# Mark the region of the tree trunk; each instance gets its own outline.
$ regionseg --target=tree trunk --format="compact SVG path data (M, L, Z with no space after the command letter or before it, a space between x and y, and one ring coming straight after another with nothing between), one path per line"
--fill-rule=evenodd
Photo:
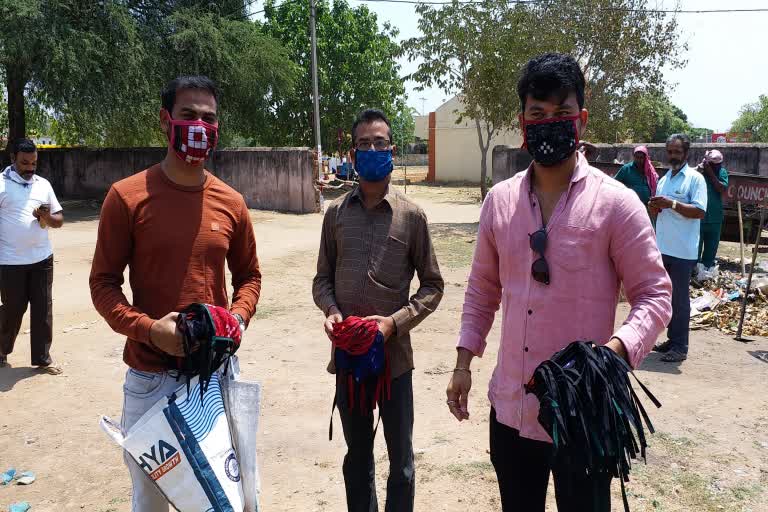
M8 97L8 151L10 151L10 147L15 139L26 137L25 108L24 92L26 84L26 79L22 68L10 65L6 67L6 82Z
M481 147L481 197L483 201L487 194L487 152L488 146L484 147Z
M489 140L484 141L480 119L476 116L475 121L478 137L478 141L481 154L481 175L480 179L481 197L483 201L486 197L487 191L486 176L487 178L487 152L489 145Z

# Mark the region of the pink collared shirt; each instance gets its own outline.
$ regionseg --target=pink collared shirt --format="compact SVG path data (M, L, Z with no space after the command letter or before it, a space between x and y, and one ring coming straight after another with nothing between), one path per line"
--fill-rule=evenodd
M547 225L548 243L545 254L550 270L550 285L544 285L532 279L531 266L538 257L530 248L529 235L542 227L541 210L531 188L531 168L495 186L486 197L481 212L477 245L466 292L458 345L482 357L496 311L502 306L502 332L497 364L490 382L489 397L499 422L519 430L522 437L552 442L537 420L539 405L535 395L525 393L524 387L539 364L573 341L584 340L604 344L614 335L623 342L631 365L637 368L671 318L671 283L665 270L646 209L632 191L592 166L579 154L569 189L560 199ZM624 324L614 333L615 314L621 282L632 309Z

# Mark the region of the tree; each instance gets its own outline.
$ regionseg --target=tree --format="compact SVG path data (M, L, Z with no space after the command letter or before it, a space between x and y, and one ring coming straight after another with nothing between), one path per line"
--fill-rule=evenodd
M0 17L3 21L3 29L0 33L0 72L7 89L8 134L9 140L24 136L26 132L25 111L30 104L65 114L72 114L74 120L90 119L103 122L105 116L105 105L114 105L136 92L137 80L142 74L142 52L135 27L127 10L116 2L96 2L88 0L4 0L0 6ZM80 131L87 132L92 125L79 124Z
M154 57L151 66L158 79L154 91L159 91L163 84L174 77L185 74L203 74L216 81L222 92L220 99L220 113L222 128L221 146L227 146L233 139L251 144L264 143L272 137L272 119L277 97L291 94L298 74L298 69L283 46L276 40L264 34L260 26L242 17L224 17L217 11L230 12L223 9L208 10L210 2L198 1L203 7L184 7L175 9L169 16L156 20L147 20L142 26L142 33L145 43ZM157 123L157 111L159 104L155 101L150 102L152 126Z
M4 0L0 5L0 18L5 21L0 36L0 70L7 87L9 135L11 139L25 135L27 118L45 119L45 126L59 142L98 145L128 146L164 143L158 128L159 91L167 81L181 74L206 74L218 82L222 90L222 146L237 136L240 140L257 141L267 136L273 96L286 94L293 86L297 70L282 45L262 33L259 25L248 20L246 15L247 0L101 0Z
M587 136L596 141L614 141L622 126L641 121L634 110L627 108L633 98L649 94L661 94L667 87L662 71L665 66L678 67L685 63L679 56L688 49L686 44L680 44L677 18L668 18L665 13L649 10L648 0L591 0L585 3L562 0L549 0L535 3L531 7L540 23L538 31L544 34L539 38L546 48L573 55L581 65L587 81L586 102L591 115Z
M692 134L693 129L688 122L687 115L678 107L673 104L666 95L653 93L639 95L628 99L625 110L633 112L618 129L622 136L638 142L665 142L669 135L676 133L685 133Z
M768 142L768 96L762 94L756 102L745 105L740 111L738 117L732 126L731 131L739 133L747 132L752 133L752 142Z
M336 148L339 130L348 131L357 113L365 108L381 108L389 117L394 117L404 96L404 86L396 59L399 52L399 46L395 41L398 32L386 23L379 29L376 16L364 5L352 9L345 0L334 0L332 5L325 0L320 0L317 5L318 77L320 96L321 141L325 148ZM282 91L273 95L272 119L270 125L271 137L266 141L278 144L314 146L310 70L309 9L308 2L283 2L278 5L272 0L268 0L265 6L264 32L282 43L288 50L291 59L299 66L300 73L295 90L288 92ZM351 139L344 137L342 149L347 149Z
M421 61L417 72L410 76L424 86L438 86L447 93L461 95L466 108L460 113L475 120L481 152L481 192L485 192L486 155L493 137L499 130L515 128L519 104L515 85L521 69L527 60L545 52L556 51L573 55L581 65L587 81L586 99L591 115L586 137L596 140L614 141L622 126L634 113L625 109L631 99L646 93L662 90L665 84L661 70L666 65L676 66L683 64L677 56L687 48L678 42L677 22L663 14L646 10L648 0L591 0L587 2L574 2L570 0L545 0L524 3L489 0L468 4L456 1L440 8L423 5L416 7L420 16L419 27L423 35L406 42L404 46L411 60Z
M393 142L397 149L397 153L402 156L406 155L409 144L414 143L415 124L414 117L415 109L407 106L404 101L398 101L397 111L394 117L390 120L392 127L392 136Z
M481 196L485 197L487 190L487 154L494 136L501 130L512 126L519 106L513 83L523 62L523 53L517 45L505 46L516 30L524 27L528 12L521 4L511 8L502 0L486 0L476 3L464 3L454 0L452 4L438 8L428 4L420 4L415 8L420 17L419 26L422 36L409 39L402 46L410 61L420 61L417 71L408 77L420 84L419 89L436 86L448 94L457 94L461 96L463 108L458 112L457 124L467 117L474 120L481 154Z

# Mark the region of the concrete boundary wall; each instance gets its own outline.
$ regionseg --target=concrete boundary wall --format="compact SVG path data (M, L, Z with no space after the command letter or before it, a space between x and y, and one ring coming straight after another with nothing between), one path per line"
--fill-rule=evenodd
M308 148L244 148L216 151L206 166L210 171L242 194L249 208L297 213L319 212L319 204L314 186L314 173L312 167L312 156ZM49 180L60 199L89 199L102 200L113 183L145 169L162 160L166 152L166 148L95 149L79 148L63 148L59 149L40 149L39 154L38 173Z

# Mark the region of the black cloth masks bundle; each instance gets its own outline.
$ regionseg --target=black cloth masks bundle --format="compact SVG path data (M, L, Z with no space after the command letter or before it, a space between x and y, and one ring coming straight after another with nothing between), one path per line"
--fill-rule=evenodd
M637 459L638 453L645 461L647 444L642 422L644 420L649 432L654 432L650 419L633 388L629 379L630 367L624 360L609 348L586 342L574 342L537 367L529 383L525 385L526 393L534 393L540 402L538 421L553 440L553 456L560 462L573 469L574 473L589 475L604 473L620 478L625 511L630 512L624 483L629 480L632 459ZM660 403L635 376L637 382L656 407L661 407Z
M207 304L194 303L187 307L178 315L177 326L182 334L185 356L182 361L178 377L185 376L187 380L187 392L189 392L190 381L195 376L199 376L201 399L206 391L212 375L222 367L237 350L240 345L242 335L238 321L227 309ZM225 375L227 370L225 365L224 369Z

